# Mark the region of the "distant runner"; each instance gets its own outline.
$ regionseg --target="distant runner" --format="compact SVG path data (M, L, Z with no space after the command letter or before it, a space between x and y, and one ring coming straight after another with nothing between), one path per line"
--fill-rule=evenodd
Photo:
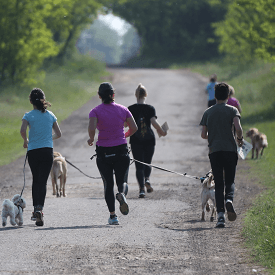
M130 137L130 141L132 152L134 159L150 164L151 163L155 148L155 137L154 133L151 128L151 123L157 131L161 136L166 136L167 132L163 130L159 123L158 123L155 109L152 105L145 104L145 100L147 96L147 92L145 87L140 83L136 90L135 95L138 103L132 105L128 107L132 114L138 127L138 131ZM136 172L136 178L137 178L140 190L139 193L139 198L145 198L145 186L148 193L153 192L153 189L150 182L151 167L135 162Z

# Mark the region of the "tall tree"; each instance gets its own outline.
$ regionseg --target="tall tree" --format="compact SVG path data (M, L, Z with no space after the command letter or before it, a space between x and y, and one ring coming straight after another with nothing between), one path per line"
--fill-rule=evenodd
M9 0L9 1L0 1L0 81L9 80L14 81L31 82L34 78L35 74L45 58L51 56L58 54L58 49L52 39L52 34L45 24L44 19L48 16L52 6L51 0Z
M248 61L256 57L275 62L275 0L238 0L230 4L225 20L215 24L216 32L217 36L219 36L221 41L219 48L221 52L227 53L230 57L232 59L240 61Z
M100 1L92 0L52 0L54 3L54 7L50 15L46 20L48 28L52 31L54 40L59 46L59 52L57 56L58 60L62 60L68 51L75 45L77 38L80 34L80 31L95 20L98 12L102 5Z
M78 33L89 23L93 22L102 4L96 0L9 0L9 1L0 1L0 82L6 80L31 83L36 77L45 59L57 56L61 60L76 41ZM103 0L108 2L110 0Z

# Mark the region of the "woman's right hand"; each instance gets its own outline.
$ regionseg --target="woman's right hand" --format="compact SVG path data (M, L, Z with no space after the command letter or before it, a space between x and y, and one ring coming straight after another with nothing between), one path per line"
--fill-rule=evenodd
M28 148L28 140L24 140L23 148Z
M162 130L158 130L156 131L160 134L158 135L165 136L167 135L167 131Z
M92 146L94 141L95 140L89 139L88 138L87 142L89 146Z

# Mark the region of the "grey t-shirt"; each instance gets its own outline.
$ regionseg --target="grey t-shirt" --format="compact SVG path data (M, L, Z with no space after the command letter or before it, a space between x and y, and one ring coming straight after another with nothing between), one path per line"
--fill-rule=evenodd
M218 104L212 106L205 111L201 120L200 125L207 127L208 131L209 154L219 151L230 151L237 152L237 147L234 136L232 130L233 119L237 116L241 117L238 109L232 106L231 106L224 103Z

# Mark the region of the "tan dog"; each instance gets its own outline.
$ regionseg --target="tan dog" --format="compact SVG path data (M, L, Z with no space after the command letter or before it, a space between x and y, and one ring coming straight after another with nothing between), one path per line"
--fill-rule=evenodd
M261 151L261 155L262 157L264 148L268 146L267 138L265 134L259 132L257 128L250 128L246 133L246 137L250 137L253 148L252 146L252 160L254 157L254 151L256 148L256 159L258 159L259 151Z
M205 175L207 176L201 179L202 183L201 201L202 205L202 215L201 220L204 221L205 221L205 208L208 213L210 210L209 199L212 200L213 204L213 207L210 219L211 222L213 222L216 215L216 210L215 191L215 186L214 177L212 173L212 170L211 170Z
M53 195L55 195L58 197L63 195L63 197L66 197L65 188L66 181L67 175L67 164L64 157L59 153L58 152L54 152L53 154L54 158L52 167L51 172L52 183L53 189ZM60 188L58 188L58 177L60 180Z

